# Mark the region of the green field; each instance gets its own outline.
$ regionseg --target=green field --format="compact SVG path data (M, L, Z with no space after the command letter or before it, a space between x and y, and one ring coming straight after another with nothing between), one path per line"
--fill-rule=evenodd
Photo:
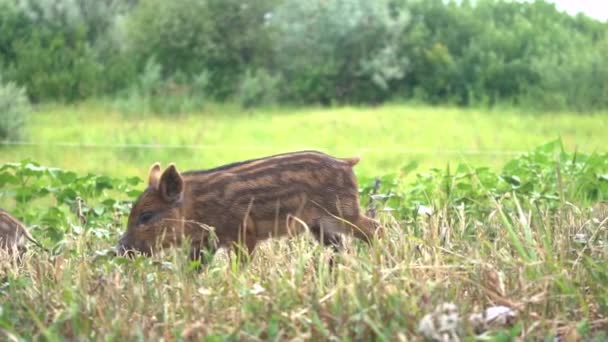
M26 223L47 251L28 244L29 250L20 264L0 254L0 339L23 340L305 341L397 341L422 340L418 322L442 304L453 303L460 316L452 329L436 332L438 340L455 341L456 334L468 341L478 334L482 340L552 340L557 336L571 340L604 341L608 336L608 201L608 175L608 114L585 115L564 113L538 114L496 110L489 112L438 107L394 105L373 108L299 109L275 109L244 112L226 105L211 106L203 112L175 118L125 116L99 104L43 107L32 116L25 140L37 145L0 147L0 203ZM361 189L362 205L369 205L371 177L385 175L376 207L385 232L368 246L346 239L346 249L335 257L335 268L327 267L333 251L321 248L307 235L263 242L249 264L241 265L224 252L199 271L183 249L175 248L153 257L117 258L109 252L124 231L130 203L145 186L128 177L146 178L150 164L176 162L180 169L208 168L236 160L311 147L340 156L362 156L356 175L367 180ZM479 326L468 321L470 315L498 305L509 307L513 315L507 322ZM399 178L399 170L416 160L419 177ZM438 310L430 321L446 320L446 310ZM44 165L10 164L27 158ZM546 143L560 137L566 150L558 142Z
M86 104L74 106L43 107L31 117L26 139L38 145L0 148L0 163L19 161L28 158L43 164L78 171L88 171L118 176L144 176L152 162L159 161L164 165L173 161L181 170L210 168L225 163L277 153L302 149L317 149L338 156L361 156L362 162L357 166L356 173L371 176L394 172L413 161L419 162L419 170L464 162L478 166L483 165L499 167L515 153L526 151L546 142L561 137L567 149L591 152L608 151L605 138L608 127L608 113L596 114L557 113L537 114L497 109L490 111L421 106L391 105L373 108L303 109L281 109L244 111L232 106L211 106L203 112L183 116L162 118L151 116L143 117L123 115L102 104ZM67 146L60 143L77 144ZM82 143L89 147L78 147Z

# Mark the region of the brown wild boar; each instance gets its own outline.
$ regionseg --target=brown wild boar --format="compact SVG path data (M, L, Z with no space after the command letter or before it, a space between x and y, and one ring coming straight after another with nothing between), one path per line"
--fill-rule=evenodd
M31 237L25 225L11 215L6 211L0 208L0 248L10 255L15 255L15 251L19 257L27 250L24 243L24 238L31 238Z
M149 173L148 187L133 205L128 220L128 229L120 240L116 250L121 254L130 251L138 251L150 256L159 247L163 248L180 243L187 237L191 244L191 257L198 258L201 249L206 248L212 254L220 247L243 246L244 255L251 253L258 242L271 236L278 237L303 231L306 225L319 243L340 248L340 234L352 234L368 243L379 227L378 222L363 215L360 210L357 182L352 167L358 163L358 158L338 159L317 151L304 151L276 155L235 163L208 170L180 173L172 163L163 173L158 162L152 166ZM210 242L209 226L213 228L217 241L217 245Z

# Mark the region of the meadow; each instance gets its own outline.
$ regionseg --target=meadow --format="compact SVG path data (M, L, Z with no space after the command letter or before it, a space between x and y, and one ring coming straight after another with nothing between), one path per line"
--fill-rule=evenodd
M22 263L3 261L0 283L0 334L11 340L206 340L210 341L357 340L421 341L420 321L438 306L453 302L454 308L437 310L428 320L434 325L453 320L435 332L435 340L510 340L517 339L606 340L608 333L608 150L605 143L608 115L561 113L542 114L496 109L490 111L396 104L377 107L309 108L280 108L246 111L226 105L209 105L203 112L175 117L125 115L102 103L84 103L76 106L43 106L32 116L26 137L33 145L7 145L0 148L0 203L25 222L46 250L31 246ZM265 242L248 265L240 265L223 253L200 271L181 248L173 249L153 258L117 258L109 251L124 230L130 203L143 189L147 171L152 162L175 162L180 169L210 168L227 162L311 147L339 156L361 156L357 169L363 206L376 212L387 233L368 246L347 239L346 250L337 256L334 269L327 267L332 251L319 247L307 235ZM499 305L509 309L509 315L491 322L470 321L469 316ZM374 186L375 176L382 180L379 188Z
M160 117L151 115L123 114L111 105L103 102L93 102L70 106L44 106L34 114L27 129L26 140L37 145L3 147L0 156L0 163L19 161L28 158L43 164L76 171L101 173L114 176L145 177L149 166L156 160L164 165L174 161L180 170L211 168L225 163L277 153L305 149L316 149L338 156L358 156L363 159L356 169L357 174L372 176L390 173L413 162L418 163L420 170L465 162L481 166L499 167L512 157L551 140L561 138L567 149L589 152L607 151L604 137L608 129L607 114L548 113L540 114L507 109L482 110L408 105L387 105L379 107L299 108L280 108L243 111L237 106L211 104L202 111L188 115Z

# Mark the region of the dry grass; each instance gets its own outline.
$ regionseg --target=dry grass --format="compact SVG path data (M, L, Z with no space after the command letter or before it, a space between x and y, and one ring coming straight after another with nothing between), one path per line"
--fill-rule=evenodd
M248 340L419 340L417 325L421 318L438 304L448 302L456 303L462 319L461 336L472 336L473 330L466 322L466 316L492 305L504 305L519 311L513 327L499 327L490 332L496 336L538 339L555 335L607 339L608 247L608 218L595 218L589 209L567 206L556 212L509 212L499 203L488 217L467 217L463 211L441 208L414 221L399 221L387 215L381 218L387 228L387 235L369 247L349 241L334 270L330 271L326 265L331 251L320 249L307 235L285 240L270 240L262 245L249 265L242 268L222 254L200 273L194 270L180 249L171 250L163 257L130 260L104 256L96 251L109 247L114 240L102 240L90 234L69 237L61 254L53 256L43 252L31 252L22 264L4 263L0 303L0 326L7 339L63 340L85 339L100 340L128 339L135 340Z

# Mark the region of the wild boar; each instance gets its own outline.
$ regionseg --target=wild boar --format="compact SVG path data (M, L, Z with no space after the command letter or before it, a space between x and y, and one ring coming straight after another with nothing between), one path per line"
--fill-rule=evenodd
M148 256L159 249L182 243L187 237L191 244L191 257L199 258L201 249L207 249L212 256L219 247L243 247L244 255L250 255L258 242L267 238L296 234L308 229L321 244L340 248L340 234L351 234L368 243L380 226L378 222L361 214L357 182L352 168L359 162L358 158L338 159L317 151L303 151L276 155L234 163L207 170L180 173L172 163L163 172L158 162L151 167L148 179L148 186L133 205L128 220L128 227L118 243L117 252L123 254L128 251L138 251ZM213 228L217 244L211 243L208 227Z
M31 237L24 224L15 218L2 208L0 208L0 248L8 254L13 256L17 254L20 258L27 249L24 243L24 238L31 238Z

